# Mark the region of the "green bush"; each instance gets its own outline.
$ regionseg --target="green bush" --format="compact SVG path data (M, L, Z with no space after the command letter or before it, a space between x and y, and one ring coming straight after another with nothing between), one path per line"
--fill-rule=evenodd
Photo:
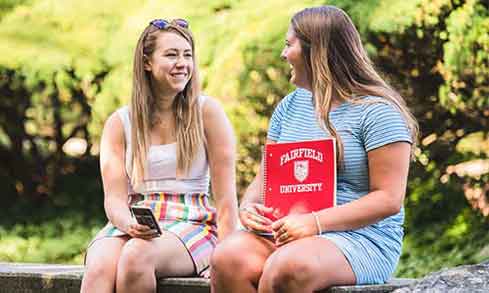
M0 261L15 262L56 263L83 264L85 250L89 242L95 234L103 225L97 221L86 221L77 215L65 215L57 219L38 224L17 224L7 229L4 227L0 227Z

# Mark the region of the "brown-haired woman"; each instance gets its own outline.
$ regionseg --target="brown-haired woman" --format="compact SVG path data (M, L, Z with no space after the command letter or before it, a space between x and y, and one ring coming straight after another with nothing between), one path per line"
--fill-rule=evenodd
M299 87L282 100L272 115L268 133L268 143L308 140L332 136L336 138L338 153L337 206L314 213L289 215L274 222L260 216L272 211L260 203L261 176L257 176L247 190L241 203L240 220L244 227L259 233L240 231L228 238L217 246L212 258L212 285L214 292L310 292L336 285L382 283L389 279L397 264L401 252L404 214L402 204L405 193L410 157L417 134L417 124L400 95L383 81L374 69L363 47L357 30L345 12L331 5L305 9L293 15L282 56L292 67L291 82ZM273 232L274 238L261 237L259 232Z
M220 105L212 98L200 95L198 73L196 65L194 42L186 21L181 19L169 21L158 19L151 22L145 29L139 39L134 56L132 97L130 106L122 107L109 117L104 127L101 142L100 162L105 196L104 204L109 223L95 238L89 246L86 261L86 270L82 283L82 292L119 292L156 292L156 276L189 276L202 274L208 266L209 257L218 239L222 239L235 229L237 214L235 183L235 141L231 125ZM129 208L133 205L151 208L164 234L156 238L155 231L134 221ZM211 177L215 207L210 206L208 191Z

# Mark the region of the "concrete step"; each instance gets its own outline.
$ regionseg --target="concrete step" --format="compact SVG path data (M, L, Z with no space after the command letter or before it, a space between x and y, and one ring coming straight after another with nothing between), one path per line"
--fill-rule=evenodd
M51 293L78 293L80 290L81 281L83 274L83 266L75 265L43 264L15 263L0 263L0 293L32 293L36 292ZM209 280L202 278L162 278L158 280L158 293L210 293ZM376 293L391 292L396 289L409 286L417 280L414 279L392 279L388 283L379 285L347 286L338 286L320 292L365 292Z

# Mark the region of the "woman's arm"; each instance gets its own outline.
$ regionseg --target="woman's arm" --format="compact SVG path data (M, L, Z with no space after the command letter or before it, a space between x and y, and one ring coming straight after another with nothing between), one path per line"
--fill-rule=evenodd
M347 204L324 210L318 213L321 226L323 231L342 231L355 229L375 223L387 217L397 214L401 209L405 195L406 188L409 169L411 144L405 142L398 142L386 145L368 152L369 180L369 193L361 198Z
M236 143L235 138L231 124L221 106L213 99L209 97L203 105L203 118L205 134L207 142L207 152L209 160L210 171L213 194L217 211L218 238L221 240L231 233L236 229L237 219L237 207L236 184L235 168L236 154Z
M124 140L124 134L122 122L117 113L113 113L106 121L102 135L100 149L100 165L104 191L104 205L107 216L110 222L119 229L126 232L131 219L131 215L128 206L128 201L127 178L125 173L124 156L125 149Z
M100 149L100 164L104 193L104 206L107 217L112 224L120 230L129 234L130 236L148 239L154 236L154 232L147 227L142 225L138 225L132 218L128 205L127 177L125 171L125 153L124 132L122 122L117 114L113 113L106 121L102 135Z
M369 180L369 193L359 199L346 204L323 210L316 213L318 218L321 231L344 231L357 229L377 222L385 218L396 214L400 211L404 199L407 182L410 158L410 151L411 145L406 142L396 142L378 148L368 152ZM285 217L275 222L272 227L274 231L278 233L277 238L286 230L288 237L284 237L283 241L279 241L278 246L290 241L319 233L314 214L303 214L301 215L293 215Z

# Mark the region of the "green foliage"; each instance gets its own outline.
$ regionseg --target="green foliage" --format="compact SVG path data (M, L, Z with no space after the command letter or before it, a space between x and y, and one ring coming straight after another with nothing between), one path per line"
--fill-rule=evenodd
M280 31L273 35L266 35L251 42L243 51L244 61L244 67L239 80L241 94L237 104L232 110L231 115L239 122L236 127L240 144L239 154L240 158L237 168L239 174L238 185L244 187L253 179L258 169L258 164L261 159L261 147L265 142L269 116L270 118L277 103L293 88L288 81L290 69L288 65L280 59L279 55L284 43L284 31Z
M396 275L409 278L420 278L430 272L463 264L468 264L479 263L489 258L488 247L489 236L486 231L488 227L487 222L481 215L475 214L472 210L465 208L447 228L442 225L430 225L426 226L418 232L411 233L404 239L403 254L396 272Z
M83 264L83 260L86 247L96 231L102 227L99 222L82 220L78 215L66 215L58 219L38 224L17 224L8 229L4 228L0 226L0 235L2 235L0 243L0 261L27 262L62 263Z
M91 116L91 109L89 102L98 91L98 87L107 72L100 72L90 78L78 78L73 70L64 69L54 72L51 80L38 80L30 84L28 75L18 71L0 67L1 78L0 83L0 108L4 114L0 118L4 144L0 146L0 157L6 164L0 177L7 178L8 185L14 187L18 195L25 195L33 197L43 196L52 192L56 192L62 176L72 173L76 170L78 166L82 166L82 161L76 161L75 157L88 156L92 147L88 126ZM0 196L6 202L11 204L15 202L12 198L14 194L4 193ZM69 144L76 146L70 151Z
M7 14L16 7L25 4L27 4L32 1L24 0L1 0L0 3L0 20L1 20L3 16Z
M469 170L460 165L487 158L487 108L486 98L477 94L485 92L487 85L487 75L478 74L486 71L488 54L483 48L487 35L488 5L483 1L415 1L407 5L416 5L407 10L402 18L398 18L390 9L377 9L368 30L368 41L375 49L374 60L407 99L420 123L421 133L419 148L416 152L417 162L412 165L406 201L406 235L403 253L397 275L405 277L418 277L441 268L480 261L489 256L479 253L487 242L488 221L478 212L471 209L466 198L471 190L486 190L487 171L479 171L479 175L468 176ZM482 212L486 210L488 194L482 191L476 201L470 203Z
M444 62L440 70L445 79L445 83L440 89L440 100L443 105L452 111L473 111L482 112L488 109L489 105L489 53L489 10L477 1L468 1L464 5L452 13L447 20L447 41L444 46ZM489 118L489 113L486 113L482 115Z

